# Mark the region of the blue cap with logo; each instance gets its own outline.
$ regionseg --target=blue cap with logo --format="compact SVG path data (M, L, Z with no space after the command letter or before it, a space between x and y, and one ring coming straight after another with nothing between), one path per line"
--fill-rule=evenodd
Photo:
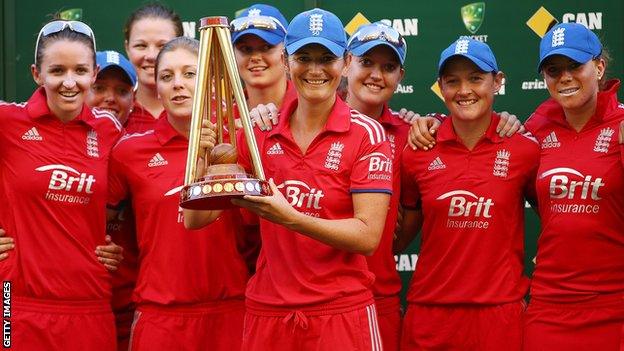
M343 56L347 46L346 34L342 23L338 17L332 13L318 8L300 13L292 20L288 28L288 32L285 39L287 53L291 55L304 46L310 44L321 44L337 56Z
M539 72L545 60L549 57L555 55L563 55L575 61L583 64L592 59L599 57L602 52L602 46L599 39L593 32L583 25L575 23L564 23L556 25L545 34L540 43L540 60L537 68Z
M132 86L136 88L137 82L137 77L136 72L132 64L128 60L125 56L115 51L110 50L108 51L98 51L96 54L96 61L99 67L101 72L111 67L118 67L127 77Z
M440 75L445 64L450 58L457 56L462 56L467 58L485 72L498 72L498 66L494 54L488 45L480 41L464 36L462 36L442 52L440 58L438 66L439 73Z
M381 22L377 22L360 26L354 34L350 38L348 42L348 51L357 56L361 56L370 50L380 45L384 45L390 47L396 54L402 66L405 60L407 49L407 45L403 37L393 28Z
M286 34L286 29L288 22L279 10L273 6L262 4L255 4L250 6L246 9L230 23L232 43L234 43L244 35L249 34L253 34L259 37L271 45L276 45L282 42Z

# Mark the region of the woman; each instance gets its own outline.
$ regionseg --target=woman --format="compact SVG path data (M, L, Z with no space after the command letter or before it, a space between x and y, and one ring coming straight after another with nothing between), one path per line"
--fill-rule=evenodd
M248 275L243 259L238 253L234 237L240 229L237 210L225 212L219 220L202 230L194 231L184 229L182 214L179 210L179 191L183 185L193 96L195 85L199 43L193 39L179 37L165 44L155 62L157 90L165 109L152 131L128 135L119 142L111 155L109 204L114 207L126 198L131 198L137 225L140 264L134 297L137 306L130 343L131 350L240 350L244 312L244 290ZM214 144L214 131L205 127L202 146L210 150Z
M150 3L134 11L127 20L124 28L125 46L126 52L137 73L138 79L134 108L125 127L128 133L142 132L152 129L163 110L162 102L158 97L154 69L156 58L160 50L168 41L183 34L182 24L178 15L170 9L158 3Z
M522 314L529 281L524 275L523 257L524 227L524 195L530 192L539 156L538 144L531 138L518 134L502 139L495 130L500 118L492 109L495 94L501 86L503 78L492 52L486 44L467 37L462 37L441 53L438 82L451 117L444 120L438 133L438 145L431 151L404 149L401 162L402 168L401 202L405 210L398 242L398 247L406 247L422 226L422 243L417 266L412 278L407 298L409 304L404 322L401 350L522 350Z
M132 292L134 288L138 271L138 256L134 220L128 205L113 219L107 222L107 234L124 249L124 260L120 263L118 268L112 275L112 308L115 315L118 351L127 351L135 307L132 301ZM126 124L134 104L134 91L137 81L136 73L130 62L120 53L113 51L101 51L96 53L96 61L100 69L95 82L87 94L86 102L89 106L98 108L112 113L122 125Z
M107 112L92 110L85 105L85 97L96 78L95 45L92 30L83 23L75 21L52 21L40 30L35 51L35 62L31 67L34 80L40 86L26 104L0 104L0 118L5 129L0 138L0 176L3 198L12 205L3 210L2 226L15 240L16 248L0 265L2 280L10 283L12 335L12 346L24 350L69 350L74 349L115 350L114 322L110 307L110 276L98 260L94 248L105 243L105 203L109 152L121 134L121 124Z
M624 110L617 100L618 81L606 81L605 72L607 65L601 43L595 34L582 25L565 23L553 27L541 40L539 70L544 76L551 98L538 107L525 125L536 137L542 147L538 178L536 182L542 228L538 243L536 266L531 287L531 299L525 318L525 350L619 350L623 339L624 315L624 213L624 169L616 135L624 117Z
M266 197L248 197L235 203L261 215L262 246L256 274L251 278L246 292L247 306L243 344L244 350L381 349L376 314L370 287L374 276L367 270L364 254L370 255L375 251L382 233L391 190L391 152L381 125L351 109L335 95L345 64L343 58L346 47L346 40L342 23L331 13L317 8L297 15L290 23L285 41L288 72L297 91L297 100L282 106L280 113L284 117L271 132L256 132L261 158L274 195ZM215 213L185 211L185 225L199 227L215 217ZM241 139L239 161L249 169L249 153Z

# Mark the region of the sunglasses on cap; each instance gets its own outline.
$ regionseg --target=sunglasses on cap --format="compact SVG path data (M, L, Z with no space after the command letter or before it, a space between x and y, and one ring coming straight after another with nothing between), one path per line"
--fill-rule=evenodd
M232 20L230 24L232 32L239 32L247 29L252 27L254 28L266 30L275 30L279 28L286 34L286 29L281 23L281 22L274 17L270 16L245 16L247 17L242 17Z
M74 32L82 34L87 36L91 39L93 46L94 51L96 51L96 47L94 34L91 28L86 24L82 22L78 21L70 21L59 20L50 22L43 26L39 32L36 43L35 50L35 64L37 64L37 55L39 43L42 37L45 37L52 34L60 32L67 28Z
M356 39L361 42L366 42L374 40L381 40L390 43L396 47L401 47L406 46L406 43L402 36L393 28L388 26L382 25L376 25L372 26L366 26L362 28L352 35L347 44L347 46L351 46L352 42Z

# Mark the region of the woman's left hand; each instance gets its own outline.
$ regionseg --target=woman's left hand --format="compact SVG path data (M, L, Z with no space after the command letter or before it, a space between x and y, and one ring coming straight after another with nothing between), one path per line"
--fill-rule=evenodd
M112 242L112 239L110 235L106 235L105 239L107 245L97 246L95 252L98 259L106 268L108 271L112 272L117 270L120 263L123 259L123 248Z
M278 224L287 225L293 223L299 212L292 207L274 183L273 179L269 179L268 183L273 194L270 196L253 196L247 195L242 199L233 199L231 203L245 208L270 221Z

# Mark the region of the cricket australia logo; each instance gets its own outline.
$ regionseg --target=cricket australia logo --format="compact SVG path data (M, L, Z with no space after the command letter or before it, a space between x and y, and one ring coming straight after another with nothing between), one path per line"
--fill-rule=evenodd
M565 28L559 28L555 30L554 29L551 43L551 47L554 47L563 46L565 42Z
M98 139L97 134L94 130L90 130L87 134L86 141L86 151L88 156L93 157L99 157Z
M468 51L469 41L465 39L461 39L456 42L455 52L453 53L458 54L466 54Z
M470 33L474 34L478 31L480 27L483 22L485 13L485 2L479 2L466 5L461 8L461 12L462 20L466 28Z
M328 151L325 162L324 167L331 170L337 171L341 162L342 152L344 148L344 144L340 142L332 143L330 148Z
M493 171L493 176L504 178L508 176L509 162L511 155L509 151L503 149L497 151L497 155L494 162Z
M309 29L312 34L312 35L317 36L323 31L323 23L322 14L312 14L311 16L310 14L309 25Z
M600 131L600 133L595 142L595 147L594 145L593 151L601 153L607 153L609 148L612 137L613 136L615 132L613 129L609 128L605 128Z

